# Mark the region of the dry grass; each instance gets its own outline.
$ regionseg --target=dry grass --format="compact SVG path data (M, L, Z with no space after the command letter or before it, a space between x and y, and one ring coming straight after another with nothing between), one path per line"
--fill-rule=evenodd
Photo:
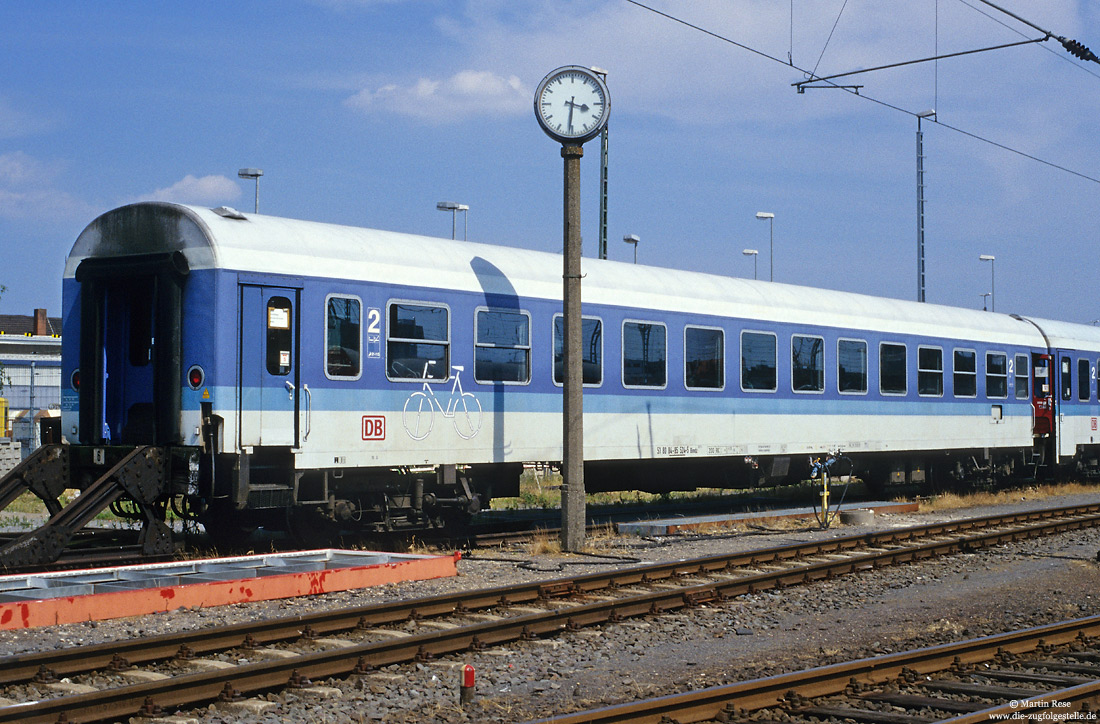
M940 512L970 507L1013 503L1025 500L1041 500L1053 497L1069 495L1094 494L1100 493L1100 484L1063 483L1000 491L981 491L967 494L945 493L920 502L919 513Z
M557 535L552 535L545 530L539 529L535 533L527 547L527 553L530 555L557 555L562 552L560 539Z

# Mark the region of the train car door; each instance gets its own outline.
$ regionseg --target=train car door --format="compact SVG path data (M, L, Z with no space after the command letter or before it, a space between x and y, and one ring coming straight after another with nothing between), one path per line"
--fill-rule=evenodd
M1058 350L1055 354L1056 383L1053 391L1057 407L1057 424L1056 439L1058 458L1073 457L1076 453L1076 433L1073 417L1073 402L1076 389L1074 385L1074 361L1069 352Z
M297 447L299 443L300 335L300 289L247 284L240 284L238 419L240 423L240 446L282 446Z
M1050 377L1051 356L1044 354L1032 354L1033 381L1032 386L1033 394L1032 398L1033 408L1033 435L1038 436L1049 435L1054 432L1053 417L1054 412L1053 393Z

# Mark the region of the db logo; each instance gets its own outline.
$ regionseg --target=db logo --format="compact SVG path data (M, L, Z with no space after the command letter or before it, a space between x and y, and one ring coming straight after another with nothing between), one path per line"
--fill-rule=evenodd
M385 440L385 418L382 416L362 416L362 438L364 441L369 440Z

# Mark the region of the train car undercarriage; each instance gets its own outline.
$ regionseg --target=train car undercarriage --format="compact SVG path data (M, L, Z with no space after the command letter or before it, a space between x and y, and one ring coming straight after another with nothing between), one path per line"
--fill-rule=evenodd
M142 523L138 542L143 555L170 554L181 542L168 521L170 517L203 525L216 546L239 546L257 528L286 532L302 547L324 547L345 533L372 536L429 531L461 531L474 513L495 497L518 497L521 463L388 469L294 470L289 450L267 450L258 455L204 455L199 447L143 445L44 445L0 480L0 511L28 490L43 501L50 517L43 525L0 545L0 569L49 564L58 559L75 536L104 510ZM963 487L996 485L1005 480L1029 480L1067 476L1100 477L1097 450L1084 449L1058 466L1047 466L1044 446L1033 450L991 450L908 453L867 453L854 456L852 474L865 482L871 495L881 494L887 485L907 484L933 492ZM693 458L670 460L588 462L584 467L588 492L631 489L659 492L706 487L746 488L808 479L810 468L804 455L763 458ZM66 490L80 492L66 502Z

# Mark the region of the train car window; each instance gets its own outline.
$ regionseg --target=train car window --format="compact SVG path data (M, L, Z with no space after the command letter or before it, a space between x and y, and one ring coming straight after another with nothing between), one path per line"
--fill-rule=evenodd
M644 322L628 322L623 322L622 335L622 344L623 386L628 387L652 387L661 388L666 385L667 349L666 340L667 332L664 324Z
M1015 355L1014 369L1015 385L1015 399L1029 399L1029 394L1028 384L1029 382L1029 366L1028 355L1024 354Z
M988 398L1006 398L1008 394L1008 380L1007 357L1006 353L988 352L986 356L986 390Z
M474 379L481 383L508 383L525 384L530 381L530 317L527 312L484 309L478 309L476 315Z
M890 343L880 343L880 393L888 395L907 394L906 346L902 344Z
M582 385L597 386L602 384L602 322L599 318L589 317L582 317ZM554 317L553 347L554 355L553 366L554 382L561 386L564 380L563 359L564 317L559 314Z
M1061 396L1063 400L1070 400L1072 397L1072 366L1070 357L1061 357Z
M293 348L291 303L289 299L279 296L272 296L267 303L266 360L266 367L269 374L279 376L284 376L290 373Z
M1080 401L1088 401L1091 396L1091 386L1090 363L1088 359L1078 359L1078 397Z
M724 331L719 329L686 326L685 331L685 386L689 389L724 389Z
M361 374L361 302L358 298L332 295L326 299L326 323L325 344L326 352L325 367L326 375L331 379L358 379Z
M777 336L771 333L755 332L741 332L741 388L746 391L755 391L774 392L777 388Z
M842 339L837 342L838 392L845 394L866 394L868 387L867 342L860 340L850 340Z
M816 336L793 335L791 339L792 369L792 389L796 392L824 392L824 338Z
M918 394L922 396L943 396L943 352L941 348L925 347L918 347Z
M387 341L387 378L394 380L408 381L449 380L450 363L449 310L446 306L400 302L390 302L388 310Z
M953 389L955 397L976 397L976 352L972 350L955 349L953 355Z

